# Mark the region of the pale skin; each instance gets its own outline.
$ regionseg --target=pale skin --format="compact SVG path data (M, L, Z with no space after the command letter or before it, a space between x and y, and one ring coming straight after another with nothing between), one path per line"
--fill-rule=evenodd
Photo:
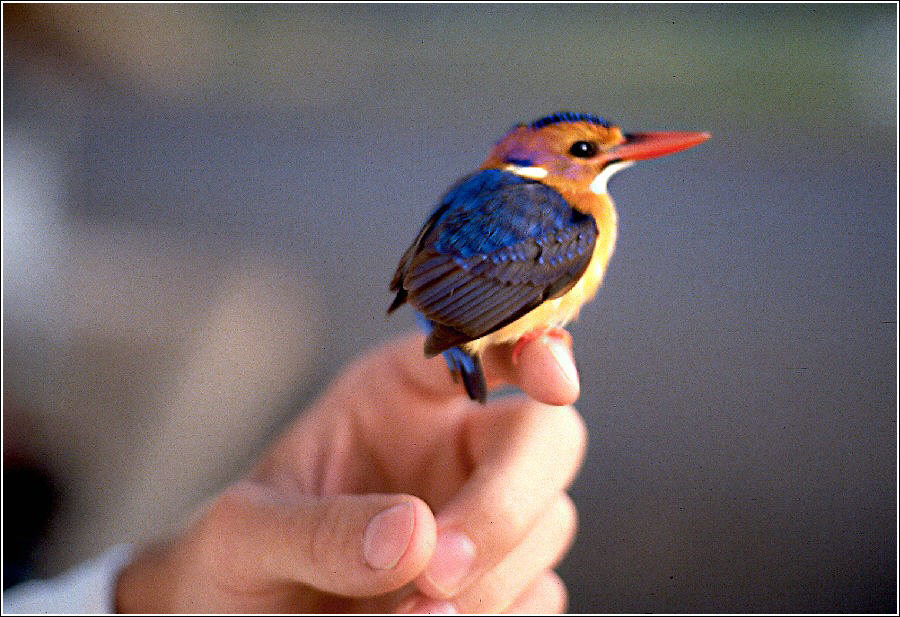
M490 388L513 383L525 393L495 400L483 406L468 399L459 384L452 382L442 358L423 359L422 337L415 334L377 348L347 368L315 403L294 421L248 475L196 511L191 524L173 539L145 548L118 579L117 607L120 612L273 612L560 613L566 608L566 587L553 570L573 542L577 513L566 491L582 461L587 436L581 418L570 405L579 397L578 377L567 339L543 335L523 344L513 362L511 344L490 348L483 357Z

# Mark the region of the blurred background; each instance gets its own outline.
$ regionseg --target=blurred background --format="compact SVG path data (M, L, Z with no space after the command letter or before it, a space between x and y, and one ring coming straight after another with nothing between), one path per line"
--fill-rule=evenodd
M491 146L511 125L563 109L601 114L629 130L708 130L714 138L701 147L627 170L610 184L620 215L620 239L601 293L572 328L584 392L578 405L590 429L589 459L571 491L581 513L580 536L559 571L570 587L572 612L892 612L896 608L897 280L897 11L894 5L429 5L3 5L4 582L56 573L119 542L151 537L181 522L190 508L240 473L264 446L353 356L414 325L409 310L387 320L388 282L400 255L446 187L479 164Z

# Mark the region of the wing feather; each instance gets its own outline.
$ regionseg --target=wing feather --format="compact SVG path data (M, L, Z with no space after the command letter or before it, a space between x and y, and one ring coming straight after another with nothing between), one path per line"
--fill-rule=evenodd
M434 325L425 349L430 355L489 334L571 287L583 273L591 257L598 233L594 217L576 211L551 187L500 170L484 170L464 179L449 191L401 260L390 287L397 293L392 309L407 301Z

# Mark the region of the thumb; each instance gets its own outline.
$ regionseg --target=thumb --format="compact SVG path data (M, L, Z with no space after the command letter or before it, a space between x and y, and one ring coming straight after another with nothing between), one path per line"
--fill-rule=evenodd
M397 589L416 578L425 568L433 553L436 541L436 524L430 508L421 500L413 496L396 494L339 495L323 497L302 495L288 497L267 486L244 481L232 487L215 502L208 518L216 522L212 539L223 547L221 557L236 566L253 569L260 567L265 578L302 583L322 591L353 597L376 595Z

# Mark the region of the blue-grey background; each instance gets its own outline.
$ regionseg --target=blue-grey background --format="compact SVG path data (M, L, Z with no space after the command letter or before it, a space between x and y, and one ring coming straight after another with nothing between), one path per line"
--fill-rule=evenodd
M489 148L512 124L563 109L602 114L628 130L708 130L714 138L698 148L624 171L610 185L620 216L620 238L601 293L572 328L584 392L578 405L591 431L588 458L572 492L581 516L580 535L561 568L575 612L742 611L894 611L896 607L897 279L897 7L885 5L432 5L426 6L4 5L4 447L51 470L61 495L34 572L53 573L114 543L161 530L230 478L354 355L414 324L408 311L386 320L387 283L399 256L447 185L479 164Z

